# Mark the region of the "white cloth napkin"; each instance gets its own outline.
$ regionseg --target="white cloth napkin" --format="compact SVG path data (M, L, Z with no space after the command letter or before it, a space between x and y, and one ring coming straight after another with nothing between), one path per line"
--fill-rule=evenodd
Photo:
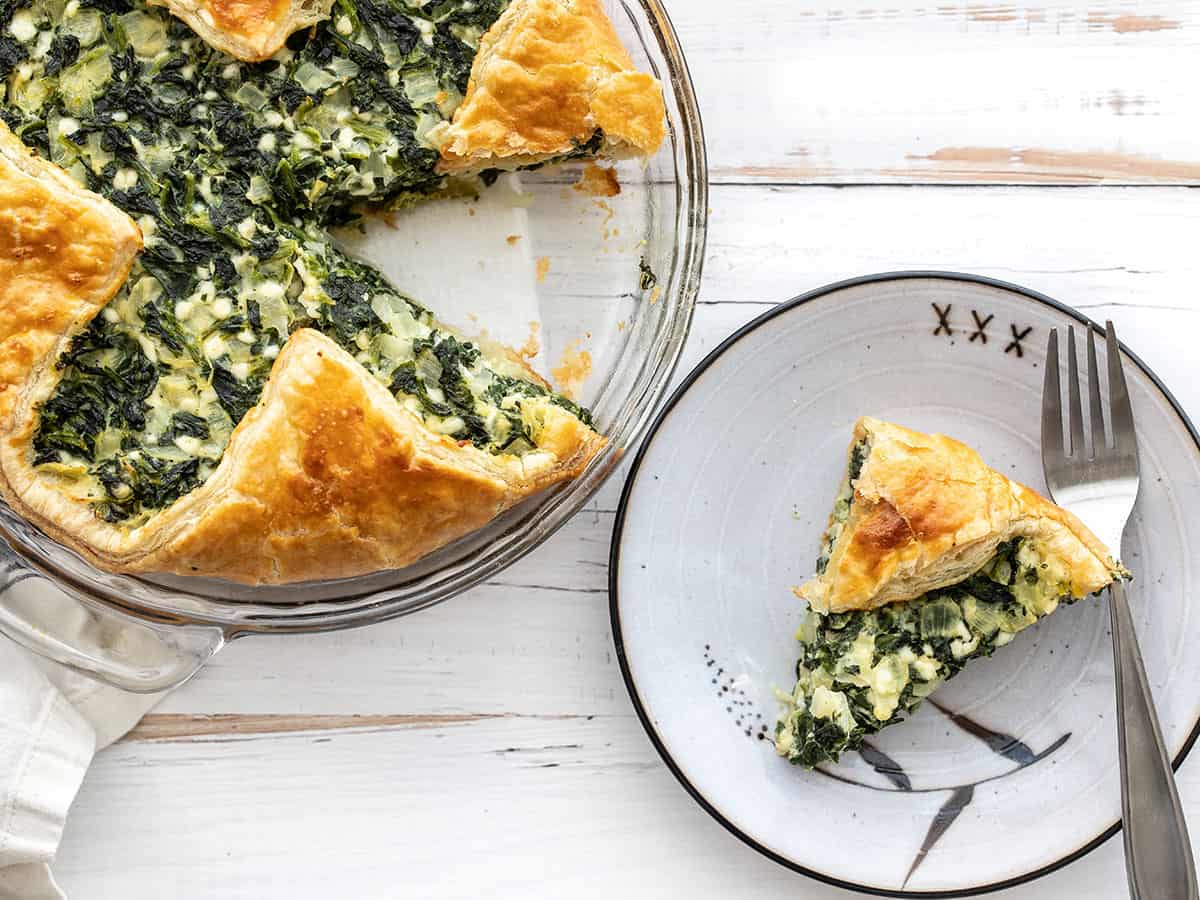
M64 895L53 879L49 866L58 848L68 811L95 753L125 734L163 695L134 695L103 685L56 664L39 658L0 636L0 900L63 900ZM29 594L39 590L48 601L51 590L45 583L32 580L22 585ZM65 628L82 630L93 626L84 618L64 623Z

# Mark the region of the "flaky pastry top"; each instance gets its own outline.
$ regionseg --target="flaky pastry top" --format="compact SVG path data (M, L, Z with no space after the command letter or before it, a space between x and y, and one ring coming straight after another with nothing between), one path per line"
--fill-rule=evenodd
M870 609L915 598L933 590L960 582L984 567L1002 543L1018 536L1036 540L1040 552L1060 560L1069 573L1072 596L1081 597L1107 586L1122 570L1109 551L1077 517L986 465L976 451L945 435L922 433L866 416L856 423L851 448L866 440L869 453L853 486L854 496L848 519L833 546L826 571L798 588L798 594L820 612L837 612Z
M440 171L456 172L527 165L570 154L590 141L599 130L604 135L603 155L653 155L664 138L665 108L660 84L652 76L637 71L598 0L515 0L482 39L474 61L468 91L452 122L435 136L441 146Z

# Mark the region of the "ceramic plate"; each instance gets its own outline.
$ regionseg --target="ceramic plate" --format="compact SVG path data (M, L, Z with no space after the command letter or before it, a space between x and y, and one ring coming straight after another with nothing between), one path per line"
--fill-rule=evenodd
M888 895L962 895L1007 886L1045 873L1089 851L1117 831L1120 813L1111 649L1106 602L1092 599L1059 610L989 659L975 661L905 722L874 737L875 753L845 755L839 765L807 773L774 754L775 690L791 691L802 606L789 589L809 577L845 461L853 421L862 413L956 436L1009 476L1044 490L1039 457L1040 398L1048 330L1089 321L1047 297L1003 283L956 275L905 273L839 283L788 302L744 327L702 362L671 399L636 459L623 497L612 546L611 605L616 647L630 693L654 745L689 792L734 834L780 863L835 884ZM1124 358L1140 435L1143 487L1121 556L1136 575L1130 599L1168 746L1178 765L1195 738L1200 710L1200 620L1187 601L1196 596L1200 518L1200 449L1195 431L1164 387L1133 355Z

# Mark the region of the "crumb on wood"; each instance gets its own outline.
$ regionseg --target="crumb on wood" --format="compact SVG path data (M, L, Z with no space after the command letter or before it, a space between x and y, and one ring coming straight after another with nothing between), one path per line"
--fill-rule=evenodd
M615 211L605 200L595 200L594 203L597 208L606 213L605 219L602 224L606 226L615 217Z
M540 329L540 323L534 319L529 322L530 332L524 344L516 350L517 355L527 362L536 357L540 350L540 345L538 337Z
M592 359L589 351L579 349L583 339L575 339L564 349L560 365L550 371L560 393L569 399L574 399L591 373Z
M521 240L521 236L517 234L511 234L506 237L506 241L509 246L514 246Z
M621 188L615 168L604 166L591 162L584 167L579 180L573 187L578 192L586 195L598 197L612 197L621 194Z
M550 259L546 256L542 256L537 259L536 264L536 278L538 283L543 283L550 269Z

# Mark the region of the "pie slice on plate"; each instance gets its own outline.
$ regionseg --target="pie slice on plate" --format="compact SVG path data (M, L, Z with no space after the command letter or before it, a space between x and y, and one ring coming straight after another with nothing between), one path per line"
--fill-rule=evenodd
M822 543L815 577L795 590L810 607L797 636L803 650L796 668L797 682L776 731L776 749L791 762L811 768L860 747L866 737L900 720L972 659L987 656L1059 606L1095 593L1127 572L1077 517L987 466L975 451L947 436L921 433L865 416L856 423L846 470Z

